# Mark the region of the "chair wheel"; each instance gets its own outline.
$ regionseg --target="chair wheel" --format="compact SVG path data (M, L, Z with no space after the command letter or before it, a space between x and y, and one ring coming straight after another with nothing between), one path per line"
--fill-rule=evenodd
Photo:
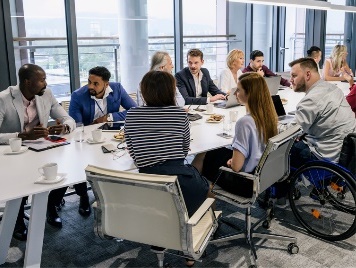
M297 254L299 251L299 249L298 245L294 243L290 243L288 246L287 251L291 254Z
M270 221L266 220L262 223L263 228L268 229L269 229L271 225Z

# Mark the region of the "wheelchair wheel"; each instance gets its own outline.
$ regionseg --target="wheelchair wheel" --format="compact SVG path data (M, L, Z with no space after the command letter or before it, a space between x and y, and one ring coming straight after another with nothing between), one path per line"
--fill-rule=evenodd
M332 163L320 161L312 161L304 165L295 172L290 179L289 199L291 208L295 216L301 225L310 233L317 237L331 241L337 241L347 239L356 233L356 182L352 175L342 168Z

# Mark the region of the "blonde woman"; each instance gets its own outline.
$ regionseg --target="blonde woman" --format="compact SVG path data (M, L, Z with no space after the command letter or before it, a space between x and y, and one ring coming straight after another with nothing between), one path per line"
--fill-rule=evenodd
M226 93L230 93L230 90L237 87L238 78L242 73L241 69L244 65L244 53L242 50L234 49L228 53L226 60L227 66L227 68L223 70L220 74L218 85L218 88L222 90L222 91Z
M323 79L326 81L340 81L344 80L343 73L346 73L352 76L353 76L352 71L349 67L346 61L347 53L348 55L346 46L342 45L336 45L333 49L329 59L326 59L324 64L323 73Z
M247 114L236 122L235 129L235 134L231 145L232 149L222 148L207 152L204 161L202 174L211 181L215 181L219 171L219 166L228 166L237 172L241 171L250 173L254 171L269 139L277 134L277 125L278 119L265 79L257 73L248 72L241 75L238 82L237 89L235 94L238 101L246 107ZM224 186L230 182L219 180L218 184Z

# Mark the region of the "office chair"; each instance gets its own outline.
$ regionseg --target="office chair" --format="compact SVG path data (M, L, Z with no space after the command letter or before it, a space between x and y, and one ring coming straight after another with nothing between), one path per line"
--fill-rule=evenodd
M297 135L301 133L301 126L294 126L279 134L269 139L261 158L253 174L242 172L235 173L232 169L225 167L220 168L220 174L213 187L213 192L217 198L241 208L245 208L245 230L235 234L223 236L212 240L211 243L215 243L234 240L242 238L246 240L250 247L251 260L252 264L250 267L256 267L257 256L253 238L272 239L287 241L292 241L288 246L288 252L292 254L298 253L299 249L297 245L297 239L293 237L272 234L270 233L261 233L254 231L261 222L269 223L273 215L273 202L271 203L264 217L259 219L256 223L252 224L251 219L251 210L259 194L265 191L275 183L287 178L289 174L289 153L292 146Z
M176 176L168 176L136 173L130 172L109 170L89 165L86 169L86 176L92 187L96 200L93 206L95 219L95 231L101 238L110 239L115 237L149 245L182 252L185 258L198 260L204 252L210 238L214 233L217 227L217 218L220 213L215 213L211 207L215 199L207 198L197 211L189 219L179 184ZM163 267L164 254L170 252L151 250L157 254L159 267Z

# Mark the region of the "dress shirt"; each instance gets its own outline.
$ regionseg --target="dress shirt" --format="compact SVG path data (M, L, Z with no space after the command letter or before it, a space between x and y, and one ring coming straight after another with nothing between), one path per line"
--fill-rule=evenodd
M24 107L24 130L25 132L29 132L31 130L40 123L39 120L37 111L36 106L36 101L34 97L31 101L30 101L25 98L21 92L21 94Z
M194 80L196 91L196 97L201 97L202 95L202 89L201 82L203 75L202 71L199 71L198 75L196 75L192 74Z
M91 97L95 102L95 107L94 120L107 114L107 98L110 93L113 92L113 91L109 85L105 90L105 91L104 95L102 99L99 99L94 96L91 96Z

